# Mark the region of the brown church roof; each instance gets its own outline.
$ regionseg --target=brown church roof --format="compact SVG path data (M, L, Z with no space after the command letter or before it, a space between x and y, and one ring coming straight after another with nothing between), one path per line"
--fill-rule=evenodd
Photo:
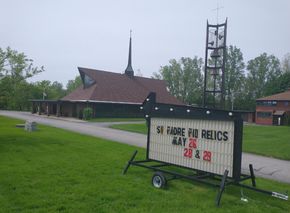
M280 93L265 97L257 99L257 101L290 101L290 89L287 90L287 91Z
M184 105L183 103L169 93L166 88L166 82L162 80L141 77L135 76L130 78L128 75L104 71L84 68L78 68L81 75L85 74L91 78L96 82L89 87L85 89L83 85L60 100L75 101L88 101L105 102L122 103L141 104L150 92L156 92L157 103L164 103L171 104Z

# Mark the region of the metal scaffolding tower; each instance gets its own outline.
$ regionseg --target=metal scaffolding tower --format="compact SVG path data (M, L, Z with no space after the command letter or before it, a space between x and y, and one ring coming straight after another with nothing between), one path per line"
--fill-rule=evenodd
M227 24L227 19L224 24L220 24L212 25L207 22L206 39L205 65L204 81L203 102L203 107L211 108L224 109L225 105L225 73L226 51L226 46Z

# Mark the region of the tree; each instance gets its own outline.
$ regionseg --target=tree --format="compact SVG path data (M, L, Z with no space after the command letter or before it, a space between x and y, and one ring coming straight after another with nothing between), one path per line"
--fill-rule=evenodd
M63 85L60 83L56 81L55 81L50 85L49 90L49 91L51 99L59 99L65 96L66 92L63 88Z
M235 105L241 106L240 105L240 103L243 103L242 97L244 97L245 92L244 87L245 77L244 68L245 70L245 65L243 61L243 55L240 49L235 46L230 45L227 49L227 56L225 66L225 83L226 103L226 107L228 108L232 108L231 104L232 105L234 106L234 102L239 103Z
M290 89L290 71L288 72L282 73L284 74L280 76L279 79L279 87L278 87L280 91L278 92L283 92L287 90L288 89Z
M33 99L32 93L33 87L32 85L25 81L21 81L18 85L15 90L15 96L13 97L10 96L9 104L9 108L15 110L19 110L21 111L30 109L31 104L29 100Z
M82 81L80 76L76 76L74 80L69 80L66 86L67 90L66 91L67 94L71 92L77 88L82 85Z
M182 57L179 61L173 59L169 61L169 65L163 66L159 71L159 73L154 73L152 78L163 79L167 82L169 91L175 96L181 100L185 103L190 104L201 104L202 98L202 85L203 87L202 70L203 62L201 58L195 57L193 59L189 58Z
M48 94L51 83L49 80L41 80L43 81L39 81L33 84L34 86L34 99L49 99L47 98L51 99L51 97L48 97Z
M56 81L55 80L52 84L49 80L42 80L44 81L40 81L33 84L34 86L33 93L34 99L49 99L56 100L61 98L65 95L65 91L63 88L62 84Z
M283 58L281 64L283 74L284 73L289 72L290 74L290 53L287 53Z
M33 60L28 58L24 53L20 53L8 47L5 51L0 48L0 79L1 77L0 84L0 107L4 109L23 110L29 110L29 102L31 89L30 85L25 80L39 73L44 71L43 67L38 68L33 66Z
M269 94L269 95L283 92L289 89L290 87L290 72L285 72L275 80L270 82L267 86L267 90Z
M15 81L16 82L20 82L18 81L24 80L44 71L44 67L43 66L39 68L33 66L33 61L32 59L28 59L26 55L23 53L19 53L15 50L12 50L9 46L4 52L0 47L0 72L2 76L9 77Z
M255 101L256 99L264 96L269 95L272 93L271 88L273 88L272 84L281 76L281 71L280 62L278 58L277 58L273 55L269 55L269 56L265 53L264 53L259 56L249 61L247 67L248 72L247 81L247 98L249 101L249 106L253 109L255 105Z

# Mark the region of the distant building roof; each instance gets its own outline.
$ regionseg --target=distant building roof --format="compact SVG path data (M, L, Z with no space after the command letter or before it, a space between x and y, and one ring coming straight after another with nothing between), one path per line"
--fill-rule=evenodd
M290 89L287 90L287 91L280 93L265 97L257 99L257 101L290 101Z
M167 90L166 82L164 80L160 80L142 77L135 76L131 77L125 74L116 73L98 70L83 68L78 67L79 71L83 81L84 86L81 86L74 91L69 94L61 99L67 101L88 101L101 102L120 103L137 104L141 104L151 91L156 93L157 102L169 104L184 105L182 102L170 94Z

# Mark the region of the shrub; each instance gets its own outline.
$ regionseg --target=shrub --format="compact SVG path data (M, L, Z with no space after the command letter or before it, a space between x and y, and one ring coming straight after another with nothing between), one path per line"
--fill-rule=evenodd
M88 107L87 107L83 109L83 118L84 120L88 120L92 119L93 113L93 112L92 108Z

